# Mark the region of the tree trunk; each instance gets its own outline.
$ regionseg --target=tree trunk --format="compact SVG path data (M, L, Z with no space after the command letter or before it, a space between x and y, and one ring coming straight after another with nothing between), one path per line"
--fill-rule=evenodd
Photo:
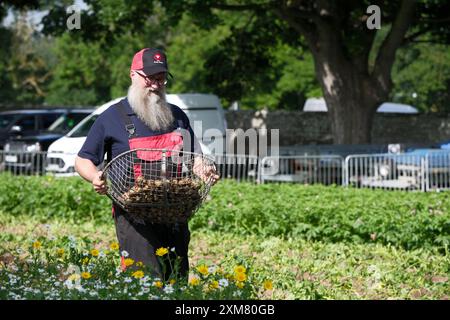
M328 110L328 115L330 120L332 132L335 144L369 144L371 141L371 135L373 119L377 109L381 103L387 100L389 91L384 90L373 81L369 75L363 73L356 68L354 64L344 59L338 59L336 54L331 59L329 55L327 59L317 54L315 60L316 70L320 84L321 84Z

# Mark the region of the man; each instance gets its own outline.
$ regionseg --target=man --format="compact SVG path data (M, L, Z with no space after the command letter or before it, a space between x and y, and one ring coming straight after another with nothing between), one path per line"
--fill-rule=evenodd
M75 166L76 171L86 180L92 184L95 191L100 194L107 194L106 183L101 179L102 173L97 168L103 161L106 153L108 158L112 159L123 152L138 148L151 148L157 146L161 149L161 143L171 139L161 138L173 134L178 130L182 129L190 133L191 148L194 152L201 153L200 146L195 136L185 113L178 107L167 103L165 99L165 86L167 82L168 68L166 56L162 50L150 48L145 48L135 54L130 69L131 86L129 88L127 98L112 106L102 113L95 122L89 132L87 138L76 159ZM135 220L117 204L113 203L113 213L120 250L128 252L129 258L153 268L153 275L162 278L170 275L170 264L164 267L160 265L154 251L161 247L175 248L175 254L182 259L178 276L187 276L189 267L188 258L188 246L190 239L190 234L187 223L170 225L158 224ZM215 183L219 177L213 169L209 168L208 172L203 172L202 178L211 179ZM169 270L164 275L162 270Z

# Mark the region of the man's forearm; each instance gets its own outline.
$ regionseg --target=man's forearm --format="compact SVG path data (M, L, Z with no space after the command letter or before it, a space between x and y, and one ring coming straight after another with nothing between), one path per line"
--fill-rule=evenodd
M87 181L92 183L94 179L97 175L98 170L97 168L91 160L82 158L78 156L77 155L75 162L75 169L79 175Z

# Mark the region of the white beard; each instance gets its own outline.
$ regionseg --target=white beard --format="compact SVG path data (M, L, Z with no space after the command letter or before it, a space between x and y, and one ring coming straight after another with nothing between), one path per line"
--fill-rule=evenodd
M174 117L171 109L168 105L165 98L165 91L161 90L158 92L153 92L146 88L142 88L132 84L129 88L127 97L131 107L139 119L145 123L152 131L165 131L172 127L174 121Z

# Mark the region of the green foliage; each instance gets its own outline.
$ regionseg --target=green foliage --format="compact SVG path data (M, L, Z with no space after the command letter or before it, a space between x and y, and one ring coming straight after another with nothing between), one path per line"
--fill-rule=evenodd
M99 196L91 190L91 186L79 178L63 179L59 179L48 176L46 177L17 177L6 174L1 176L0 191L0 212L7 213L12 216L27 215L40 218L44 220L54 217L62 218L68 222L89 221L93 219L105 222L110 221L111 217L111 208L108 198Z
M450 224L449 220L450 202L445 194L435 193L411 193L348 189L340 187L330 187L277 184L257 185L225 182L212 189L213 200L207 203L192 221L192 229L204 229L241 234L256 234L264 236L299 237L315 241L390 244L408 249L433 247L446 248L450 245Z
M449 231L449 202L447 193L414 193L348 189L335 187L266 184L258 185L222 181L212 188L211 198L190 222L191 232L190 255L191 275L203 276L195 266L222 264L228 273L236 262L246 267L257 290L257 299L448 299L450 263L448 249ZM83 266L83 259L90 256L89 249L96 247L102 252L116 237L108 198L95 195L90 185L79 178L26 177L5 175L0 175L0 260L1 286L8 287L6 293L38 299L56 299L60 298L83 299L122 296L126 282L133 295L143 290L129 274L119 275L113 285L110 277L97 277L107 271L112 272L118 265L117 255L109 263L99 256ZM80 293L74 280L71 289L62 284L70 275L57 272L64 260L90 270L92 278L80 280L82 286L90 289L101 282L105 287ZM41 254L51 264L35 264L27 253L35 240L42 242ZM78 254L59 259L53 259L56 249L65 248L66 254L71 253L71 235L82 240L83 246L75 246ZM191 287L185 299L213 297L198 292ZM261 283L267 280L273 281L273 291L261 291ZM32 272L17 273L13 265L31 267ZM24 292L23 288L31 286L37 291ZM156 294L153 287L146 293ZM207 276L208 280L217 281L215 277ZM60 282L57 290L56 280Z
M49 92L46 98L47 103L51 105L94 105L97 101L101 101L106 98L105 95L107 91L105 80L107 73L105 73L105 62L102 57L100 44L88 44L81 42L73 42L67 34L57 40L54 50L58 60L58 65L53 72L53 78L49 88Z
M212 200L205 204L190 222L192 230L205 230L241 234L284 237L297 237L314 241L388 244L408 249L436 247L443 250L450 245L450 201L445 193L413 193L350 189L339 187L309 186L281 184L257 185L224 181L213 187L211 194ZM57 179L50 177L14 177L10 175L2 175L0 187L0 211L14 216L27 215L38 217L43 220L54 217L60 217L73 221L88 221L92 219L107 223L111 218L110 204L108 198L96 195L91 189L90 185L79 178Z
M444 113L448 114L450 111L450 49L449 45L429 44L420 43L400 49L397 57L397 61L392 74L394 83L394 88L391 93L394 101L410 104L417 107L423 112L438 113Z

